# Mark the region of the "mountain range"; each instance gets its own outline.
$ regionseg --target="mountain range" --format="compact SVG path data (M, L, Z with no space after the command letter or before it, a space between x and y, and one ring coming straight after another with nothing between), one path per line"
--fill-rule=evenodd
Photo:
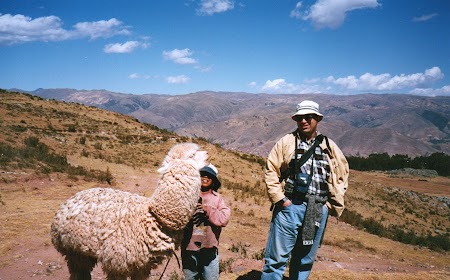
M44 98L79 103L121 113L135 117L140 121L152 124L184 136L204 138L227 149L237 150L265 157L277 140L284 135L296 129L296 123L290 118L295 110L296 104L306 99L313 100L320 104L320 110L324 117L318 129L337 143L346 155L365 156L376 153L401 154L413 157L437 152L450 153L450 97L446 96L429 97L400 94L371 94L345 95L307 94L256 94L241 92L218 92L206 91L180 95L145 94L141 95L120 93L103 90L49 89L38 89L34 91L15 90Z

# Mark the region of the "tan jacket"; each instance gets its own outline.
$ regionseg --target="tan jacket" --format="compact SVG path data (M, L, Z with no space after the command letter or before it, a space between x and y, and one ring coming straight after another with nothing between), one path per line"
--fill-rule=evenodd
M319 146L327 155L331 173L328 180L329 196L327 203L331 215L338 217L341 215L344 209L344 195L348 187L349 166L347 161L341 150L332 140L328 139L330 149L328 149L325 138ZM269 154L266 165L265 172L265 181L268 195L270 200L273 204L279 201L285 197L284 192L284 181L280 183L279 178L282 172L286 170L295 153L295 133L289 133L277 141Z

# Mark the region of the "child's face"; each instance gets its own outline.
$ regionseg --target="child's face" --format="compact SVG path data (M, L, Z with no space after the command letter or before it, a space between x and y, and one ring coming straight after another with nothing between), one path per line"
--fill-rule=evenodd
M212 184L213 180L207 176L201 176L201 186L204 187L210 187Z

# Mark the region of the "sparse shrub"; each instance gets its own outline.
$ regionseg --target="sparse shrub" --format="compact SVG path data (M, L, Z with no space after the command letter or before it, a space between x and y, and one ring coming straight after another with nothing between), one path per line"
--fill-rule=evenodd
M87 137L83 136L79 138L78 141L79 144L84 145L86 144L86 138Z
M94 145L94 148L98 150L102 150L102 143L98 142L97 141Z
M68 174L68 177L66 177L70 180L74 181L78 181L78 177L76 175L72 174Z
M88 171L80 166L76 167L69 164L66 157L64 156L53 153L48 146L43 143L40 143L38 137L31 136L23 140L26 147L13 147L7 144L0 142L0 164L5 167L15 164L14 168L34 168L37 173L48 174L52 172L64 172L71 176L75 176L79 175L83 176L87 179L92 179L97 178L112 184L113 177L108 168L107 168L106 172L95 170Z
M68 132L76 132L76 126L73 124L72 124L68 126Z
M16 156L16 152L10 145L0 142L0 165L4 167L6 167L9 162Z
M375 251L377 250L371 247L367 247L361 242L348 237L347 237L342 241L336 240L330 241L326 239L323 242L323 244L334 246L343 249L347 251L352 251L352 248L363 249L373 252L377 252Z
M94 158L97 159L105 159L104 155L103 154L99 152L99 153L94 154Z
M125 161L122 157L116 157L114 162L118 164L122 164L126 162Z
M234 191L240 191L249 195L250 196L255 196L266 197L266 193L265 189L260 186L256 187L251 187L248 185L244 185L241 183L234 183L225 179L226 178L222 178L222 184L225 188L230 189Z
M265 248L262 249L252 254L252 258L258 260L263 260L265 255Z
M83 149L80 154L81 156L85 157L89 157L89 152L84 149Z
M237 245L234 244L234 242L229 250L232 252L236 253L240 253L241 256L245 258L247 258L247 248L246 250L245 245L240 242L239 241Z
M51 123L52 122L48 122L47 126L48 130L55 131L55 129Z
M230 258L226 260L220 260L219 265L219 274L223 272L225 273L229 273L232 272L231 267L235 260L232 258Z
M110 185L112 184L113 180L114 179L112 174L109 169L109 167L108 166L105 172L101 171L98 171L97 179L101 182L105 182L109 184Z
M181 279L177 272L173 271L169 276L169 280L179 280Z
M10 127L12 131L21 133L27 131L27 128L19 125L14 125L10 126Z
M39 138L32 136L28 137L23 140L23 142L26 146L36 148L38 146L39 142Z
M237 246L233 243L230 249L228 249L232 252L236 252L235 253L239 252L239 247Z
M368 232L374 234L407 244L418 245L423 246L435 251L450 251L450 234L438 234L433 236L429 233L428 236L420 236L411 230L406 231L398 225L391 225L387 228L373 218L364 219L360 214L352 210L346 209L341 216L341 220L355 226L360 229L364 229Z

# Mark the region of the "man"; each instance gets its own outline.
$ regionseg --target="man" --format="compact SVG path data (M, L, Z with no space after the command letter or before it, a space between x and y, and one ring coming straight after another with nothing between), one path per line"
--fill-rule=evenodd
M269 154L265 172L265 181L269 198L274 207L265 254L265 263L262 273L262 280L282 279L290 256L289 279L308 279L325 229L328 213L337 217L341 215L344 208L344 195L348 185L349 166L346 159L339 147L332 141L318 132L318 123L323 119L323 115L319 112L319 106L316 102L305 100L298 104L296 112L291 118L297 123L297 130L282 137L275 145Z

